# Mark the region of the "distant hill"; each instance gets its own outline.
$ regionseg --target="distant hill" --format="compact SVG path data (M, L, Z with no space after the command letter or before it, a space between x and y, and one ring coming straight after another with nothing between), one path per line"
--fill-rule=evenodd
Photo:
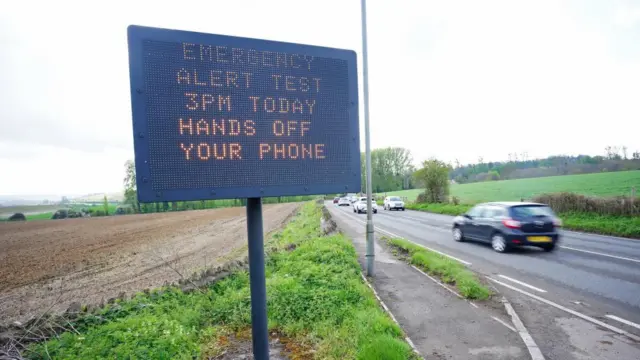
M124 201L124 192L113 192L111 193L94 193L81 196L70 197L71 202L96 202L103 201L105 194L107 197L108 201Z
M105 194L106 194L109 201L112 202L121 202L124 200L124 196L123 192L116 192L106 193L100 192L102 193L95 193L83 195L66 195L68 196L60 195L0 195L0 207L23 206L52 205L61 203L62 199L66 197L71 202L102 202Z
M542 159L520 160L512 154L509 162L482 162L480 158L479 163L467 165L456 164L450 172L450 178L459 184L490 181L550 177L548 176L572 175L624 171L640 170L640 153L636 151L632 154L632 158L628 158L626 154L622 156L616 153L611 153L607 156L590 156L586 155L572 156L553 156Z
M450 190L451 195L459 198L462 203L474 203L488 201L517 201L545 193L570 192L591 196L599 196L606 197L611 196L630 195L632 186L640 192L640 171L621 171L576 175L553 176L549 177L479 182L466 184L452 184ZM406 197L410 201L414 201L418 195L424 189L414 189L410 190L388 192L385 194Z

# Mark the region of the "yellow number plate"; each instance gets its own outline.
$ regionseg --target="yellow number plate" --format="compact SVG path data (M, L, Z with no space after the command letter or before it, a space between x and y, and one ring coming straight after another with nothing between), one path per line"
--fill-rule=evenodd
M551 237L543 236L533 236L526 239L531 242L551 242Z

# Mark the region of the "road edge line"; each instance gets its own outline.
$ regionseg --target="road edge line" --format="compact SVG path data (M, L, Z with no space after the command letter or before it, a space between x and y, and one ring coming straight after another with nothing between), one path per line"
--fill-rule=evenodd
M532 360L545 360L545 359L540 349L522 322L512 306L508 300L503 296L501 300L507 312L511 317L512 324L513 324L528 350Z
M512 331L518 333L518 331L513 327L501 319L495 316L492 316L492 320L493 319L499 323L506 327Z
M404 340L409 344L415 354L419 356L421 359L425 359L419 352L414 344L406 332L402 327L393 314L384 302L380 297L375 289L362 272L360 274L363 280L372 291L374 295L385 311L398 326L405 332L405 336Z
M463 296L454 290L450 288L440 281L424 272L420 269L413 265L409 265L413 268L442 287L444 288L458 297L466 300Z
M611 319L615 320L619 322L635 328L640 329L640 325L633 322L617 316L610 314L605 315L605 316Z
M379 226L374 225L374 229L377 229L381 233L385 233L389 236L406 240L414 244L430 251L434 252L451 259L457 261L466 266L471 266L473 263L458 258L440 251L426 246L418 243L406 238L393 233L389 231L383 229ZM355 217L348 213L345 213L346 216L351 218L354 220L366 225L366 222L363 221L356 217Z
M547 293L547 291L522 281L507 276L502 274L498 274L499 277L520 285L542 293Z
M640 342L640 337L621 329L598 320L594 318L571 309L563 306L552 301L513 286L492 278L488 276L485 276L490 280L501 285L546 304L568 313L599 326L603 327L613 332L627 337L637 342Z
M562 248L574 251L582 252L594 255L596 255L613 258L620 260L631 261L631 262L640 263L640 259L637 259L613 255L600 252L592 251L588 250L580 249L573 247L563 245L559 245L560 248Z
M620 236L614 235L609 235L596 233L592 233L576 230L564 229L563 232L568 233L575 235L590 236L605 238L609 238L617 240L628 241L638 241L638 239Z

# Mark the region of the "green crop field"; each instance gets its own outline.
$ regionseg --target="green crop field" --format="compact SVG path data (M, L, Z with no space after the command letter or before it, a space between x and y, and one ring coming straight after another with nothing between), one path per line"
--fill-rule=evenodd
M54 212L60 209L72 209L78 211L85 209L103 210L104 206L101 204L89 206L84 206L76 204L69 204L67 205L32 205L34 206L27 205L3 207L0 208L0 221L7 220L12 214L20 212L26 215L27 220L50 220ZM110 203L108 206L110 214L114 214L118 205Z
M585 195L604 196L631 195L631 188L635 186L640 195L640 171L624 171L622 172L615 172L535 178L486 182L465 184L455 184L451 186L451 195L459 197L462 203L474 203L486 201L517 201L522 198L527 199L542 193L571 192ZM422 189L415 189L402 191L388 192L387 195L393 195L405 197L410 201L414 201Z
M56 205L21 205L19 206L10 206L0 207L0 217L9 217L15 213L20 212L27 214L33 214L46 213L55 211L59 207Z

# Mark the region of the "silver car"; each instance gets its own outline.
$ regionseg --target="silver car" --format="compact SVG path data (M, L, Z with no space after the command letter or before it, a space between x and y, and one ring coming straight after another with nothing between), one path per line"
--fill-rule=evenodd
M356 213L366 213L368 209L367 208L367 197L360 197L353 205L353 211ZM377 213L378 210L376 202L372 200L372 210L374 214Z

